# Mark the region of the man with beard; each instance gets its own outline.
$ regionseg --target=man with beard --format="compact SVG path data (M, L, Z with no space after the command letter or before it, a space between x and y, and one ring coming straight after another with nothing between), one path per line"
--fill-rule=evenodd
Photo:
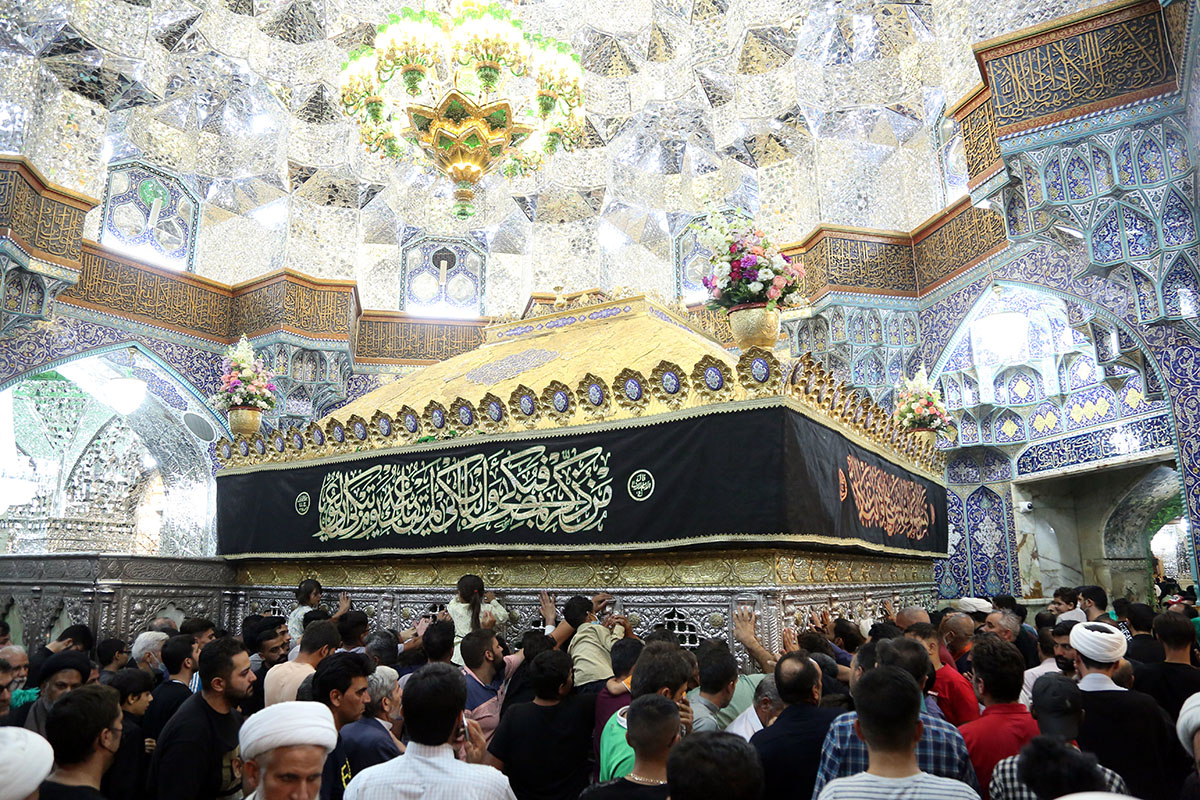
M1075 651L1070 642L1071 629L1079 622L1073 620L1059 621L1052 630L1052 636L1054 643L1054 654L1056 665L1063 675L1077 681L1079 676L1075 672Z
M66 650L52 655L41 664L41 674L37 676L38 696L34 701L23 705L10 712L6 724L25 728L46 736L46 721L50 710L58 699L85 684L91 675L91 664L86 654L72 650Z
M9 663L13 676L13 681L10 687L11 691L15 692L20 689L24 688L27 681L29 669L29 661L26 649L20 645L10 644L0 649L0 658Z
M228 637L212 641L201 650L199 661L202 690L184 702L167 723L159 737L150 768L149 797L159 800L238 800L241 796L241 778L238 766L238 735L243 719L236 706L248 697L256 678L251 670L249 653L241 641Z
M267 673L272 667L286 662L291 639L286 635L286 625L277 624L278 618L272 617L265 620L245 635L246 646L253 652L252 658L257 655L261 665L254 669L256 680L249 696L240 708L245 716L249 716L265 708L265 680Z

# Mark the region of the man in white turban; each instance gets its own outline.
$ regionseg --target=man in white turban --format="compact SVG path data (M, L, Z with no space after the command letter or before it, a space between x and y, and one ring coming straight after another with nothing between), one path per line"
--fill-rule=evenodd
M1075 624L1070 631L1070 644L1076 652L1075 660L1084 713L1077 740L1080 749L1094 754L1102 765L1120 774L1132 795L1144 798L1177 797L1190 766L1179 744L1169 717L1150 695L1121 688L1113 680L1126 652L1127 640L1119 629L1097 621Z
M26 800L37 795L40 784L50 774L54 761L53 749L47 740L33 731L16 727L2 727L0 731L0 800Z
M1176 731L1181 744L1188 754L1194 760L1197 756L1195 744L1197 734L1200 734L1200 692L1189 697L1182 706L1176 724Z
M243 763L244 784L251 791L246 800L314 800L319 796L325 758L337 743L337 732L331 711L324 704L308 701L292 701L274 704L249 717L239 731L240 756Z

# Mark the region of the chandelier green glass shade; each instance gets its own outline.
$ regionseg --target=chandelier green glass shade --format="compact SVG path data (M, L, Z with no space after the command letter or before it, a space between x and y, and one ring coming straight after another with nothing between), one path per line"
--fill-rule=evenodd
M482 177L497 170L510 177L536 171L558 150L572 150L581 137L582 128L577 115L582 100L580 59L565 42L523 32L520 21L499 5L469 6L452 21L435 13L405 8L378 28L373 48L355 52L342 67L340 86L342 108L359 123L361 140L369 151L400 163L418 154L454 183L454 214L462 219L473 215L475 190Z

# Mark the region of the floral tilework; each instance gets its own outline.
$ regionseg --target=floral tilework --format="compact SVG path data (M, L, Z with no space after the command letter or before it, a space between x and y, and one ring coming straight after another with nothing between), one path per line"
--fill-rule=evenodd
M1009 591L1011 580L1009 565L1009 541L1004 502L999 494L985 486L977 489L967 498L965 516L971 544L972 588L973 592L989 596Z
M958 485L971 484L978 484L981 480L981 472L979 464L973 455L969 452L959 451L952 456L947 465L947 475L949 483Z

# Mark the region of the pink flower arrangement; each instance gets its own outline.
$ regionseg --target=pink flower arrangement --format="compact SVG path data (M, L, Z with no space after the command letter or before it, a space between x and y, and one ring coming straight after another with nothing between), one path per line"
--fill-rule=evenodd
M929 380L925 369L923 366L914 378L906 380L896 388L896 403L893 415L901 427L906 430L941 430L950 426L950 418L939 393Z
M692 225L701 244L713 254L710 260L711 272L701 280L709 294L708 307L715 309L727 309L739 305L761 303L772 309L778 305L801 306L808 303L801 290L805 272L801 264L792 262L780 253L761 230L747 226L744 220L728 220L724 214L714 212Z
M274 394L276 386L273 382L274 374L265 368L263 360L256 357L252 347L243 335L237 344L228 348L222 362L221 386L218 392L210 397L210 402L214 407L224 411L236 407L250 407L265 411L274 408L276 401Z

